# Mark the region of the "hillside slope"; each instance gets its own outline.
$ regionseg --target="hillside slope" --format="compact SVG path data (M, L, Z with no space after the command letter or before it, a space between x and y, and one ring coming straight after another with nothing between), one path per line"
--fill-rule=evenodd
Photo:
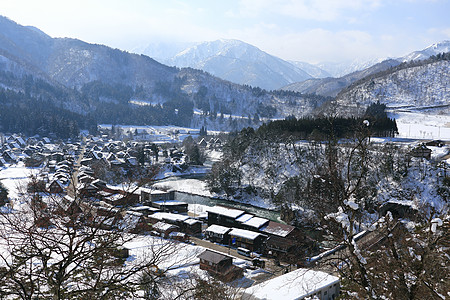
M366 69L349 74L339 78L334 78L330 77L321 79L311 79L301 82L291 84L282 88L282 90L288 90L302 93L315 94L330 97L334 97L343 89L349 86L350 84L371 74L379 72L400 64L400 62L393 60L387 60L380 63L374 65Z
M325 98L313 96L311 97L290 92L269 92L260 88L240 85L215 77L208 73L189 68L180 69L164 65L147 56L134 54L100 45L86 43L80 40L65 38L52 38L36 28L22 26L4 17L0 17L0 65L4 74L0 78L0 88L13 90L25 93L32 82L40 79L48 86L44 95L40 95L37 88L32 98L43 96L45 100L60 102L58 105L75 112L90 115L99 122L116 123L150 124L159 125L170 124L187 126L193 123L193 110L200 112L203 118L214 118L219 114L231 115L237 119L235 129L250 125L250 119L255 120L251 125L258 126L260 118L284 117L288 115L302 116L310 113L312 109L325 102ZM270 57L266 63L274 60ZM52 91L50 97L47 91ZM194 124L201 124L198 120Z

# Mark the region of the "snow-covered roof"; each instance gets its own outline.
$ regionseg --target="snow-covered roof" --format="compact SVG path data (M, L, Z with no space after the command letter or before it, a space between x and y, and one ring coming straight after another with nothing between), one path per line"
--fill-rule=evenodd
M266 224L269 220L264 218L257 217L253 217L242 224L255 228L256 229L257 229Z
M174 225L163 222L157 222L157 223L152 225L153 228L160 231L166 231L170 229L174 229L178 228Z
M211 232L219 234L225 234L231 230L232 229L224 226L223 226L212 224L214 225L209 226L206 230L207 232Z
M263 227L259 229L262 232L282 237L286 237L288 234L294 230L293 226L283 224L271 221L269 221L269 223Z
M153 201L154 204L169 206L171 206L187 204L188 203L180 201L174 200L161 200L159 201Z
M213 206L215 207L210 207L206 208L206 211L209 212L225 216L233 218L237 218L238 217L244 213L244 211L235 209L228 208L220 206Z
M157 212L151 215L151 217L155 219L162 220L180 221L184 221L188 219L190 217L183 215L171 213L161 212Z
M266 281L246 289L245 294L250 296L254 299L276 300L281 299L287 300L302 299L313 294L318 290L325 287L339 283L339 277L333 276L321 271L316 271L308 269L298 269L291 272Z
M189 225L193 225L201 221L194 219L188 219L183 222Z
M167 192L165 191L158 190L154 190L150 192L152 193L150 194L154 195L163 194L167 194Z
M152 208L148 206L137 206L139 207L134 207L130 208L130 210L135 211L140 211L151 210Z
M255 216L251 214L245 214L236 219L236 221L243 223L249 220Z
M235 228L231 228L233 229L229 232L229 235L244 238L249 240L253 240L262 234L256 232L242 229Z

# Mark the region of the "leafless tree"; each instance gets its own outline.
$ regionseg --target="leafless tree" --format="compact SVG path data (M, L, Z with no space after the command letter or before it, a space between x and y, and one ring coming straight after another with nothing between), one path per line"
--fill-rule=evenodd
M96 299L139 298L156 299L161 288L171 277L171 271L189 262L192 257L179 255L185 244L169 240L130 233L134 227L126 217L123 210L112 207L102 207L93 202L61 195L33 191L25 194L18 205L13 209L3 209L0 214L0 297L24 299ZM143 239L137 249L133 249L135 242ZM127 248L131 249L130 257Z

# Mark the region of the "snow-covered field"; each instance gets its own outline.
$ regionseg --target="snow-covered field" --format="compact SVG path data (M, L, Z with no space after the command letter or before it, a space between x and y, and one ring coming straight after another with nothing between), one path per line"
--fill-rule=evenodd
M12 199L17 199L21 190L25 187L31 175L36 175L39 171L39 169L30 168L26 168L21 162L20 164L16 165L9 166L8 168L0 168L0 180L3 185L8 189L8 197Z
M395 118L398 126L399 133L398 137L403 138L432 139L437 139L450 141L450 115L427 114L415 112L399 112L394 111L387 114L391 118Z
M174 190L180 192L197 195L207 197L211 197L213 196L207 187L206 182L201 180L195 179L179 179L175 180L170 180L162 182L156 183L152 186L157 189L168 190Z
M133 134L137 131L137 135L133 136L134 139L139 140L144 140L149 141L160 144L167 143L177 143L182 141L189 136L191 136L196 139L199 135L200 130L196 128L192 128L175 126L155 126L119 125L115 125L116 128L120 128L124 134ZM103 129L111 129L113 125L109 124L100 124L99 127ZM208 130L208 134L219 134L219 131L214 131Z

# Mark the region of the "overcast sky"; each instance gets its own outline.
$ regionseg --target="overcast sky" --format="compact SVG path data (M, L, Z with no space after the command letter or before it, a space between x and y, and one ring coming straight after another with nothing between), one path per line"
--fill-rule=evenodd
M199 42L220 39L238 39L256 46L262 50L287 60L305 61L312 63L323 61L341 61L357 59L396 57L421 49L439 41L450 40L450 0L265 0L89 0L0 0L0 14L5 16L22 25L33 25L53 37L68 37L77 38L92 43L104 44L129 51L137 47L156 42L167 41Z

